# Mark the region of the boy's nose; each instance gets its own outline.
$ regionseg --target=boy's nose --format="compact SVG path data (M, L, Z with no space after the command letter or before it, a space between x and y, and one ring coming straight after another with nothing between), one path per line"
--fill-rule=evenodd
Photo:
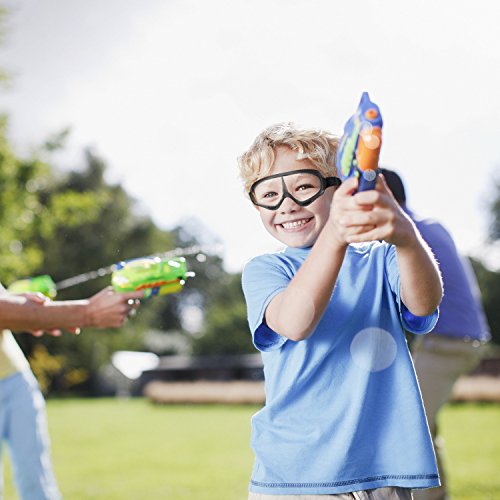
M298 206L293 199L288 196L286 196L284 200L282 202L279 208L280 213L290 213L295 211L299 208L299 204Z

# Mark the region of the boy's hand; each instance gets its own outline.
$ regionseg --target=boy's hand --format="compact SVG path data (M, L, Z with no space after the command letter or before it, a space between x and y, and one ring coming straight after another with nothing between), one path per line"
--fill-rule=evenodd
M416 238L415 228L409 217L402 210L390 191L382 175L378 175L376 189L355 193L358 183L357 179L351 178L344 182L337 190L334 195L330 218L335 228L336 234L348 243L352 243L382 240L401 247L413 244Z
M365 213L363 213L373 208L369 205L360 205L355 195L358 187L358 180L353 177L344 181L337 189L334 194L329 218L327 224L331 229L333 235L340 244L345 245L358 241L366 241L363 236L375 228L374 224L370 222Z

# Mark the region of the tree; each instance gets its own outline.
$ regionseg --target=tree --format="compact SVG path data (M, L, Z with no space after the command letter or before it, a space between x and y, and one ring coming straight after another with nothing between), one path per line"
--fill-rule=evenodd
M226 274L218 285L217 289L213 294L205 316L205 324L200 336L193 338L193 355L220 355L256 353L252 343L246 316L246 306L241 286L241 274Z
M135 202L119 184L112 185L106 182L106 163L90 150L86 151L83 167L76 171L60 172L50 165L50 152L64 145L66 130L49 138L38 155L48 158L44 163L38 159L20 160L10 150L3 127L0 146L0 221L4 237L0 241L0 255L4 262L2 278L7 284L14 279L31 275L49 274L57 283L70 277L108 266L122 260L164 252L177 247L185 248L202 244L214 247L218 242L216 238L207 236L207 231L198 223L188 221L171 231L160 230L148 216L138 212ZM196 274L180 293L147 301L134 319L118 331L85 331L77 338L68 335L57 339L48 338L34 339L30 336L17 336L23 349L30 358L37 377L49 392L63 392L76 387L82 393L92 393L98 368L109 360L114 350L144 350L144 336L148 330L183 332L189 340L191 333L185 331L186 318L194 308L206 314L207 324L197 352L225 353L247 352L251 347L247 334L244 305L238 277L233 277L224 271L221 255L211 253L187 256L188 268ZM86 298L110 283L110 275L58 291L58 299Z
M498 305L500 302L500 272L496 272L488 269L479 261L475 259L470 259L476 275L481 292L482 300L485 312L491 332L493 342L500 345L500 309Z
M105 179L106 164L91 151L86 151L84 168L62 174L46 164L34 161L21 163L43 169L44 175L50 176L50 181L43 182L30 171L28 179L18 178L22 171L18 168L10 183L16 183L21 201L23 188L35 198L28 202L37 207L29 219L29 232L20 233L19 228L11 223L17 218L13 215L5 223L22 243L23 251L19 254L21 262L27 259L26 247L39 250L38 258L17 277L33 274L48 274L57 282L82 273L109 266L120 261L166 251L173 247L170 232L158 229L149 216L138 214L135 202L120 185L108 184ZM34 339L28 336L18 338L27 355L37 360L39 379L43 378L43 366L51 366L52 372L46 376L48 383L47 390L63 391L78 382L80 390L86 393L92 392L98 367L109 361L112 352L116 350L144 350L144 334L152 324L159 323L158 315L163 315L162 305L167 299L163 298L147 302L132 321L118 331L87 330L77 338L68 335L57 339ZM111 283L108 275L59 292L57 299L70 299L87 297ZM17 205L11 197L0 201L0 206L11 213ZM54 372L55 360L59 361L60 371ZM46 353L40 350L41 344L47 348ZM17 207L16 214L22 212L22 207ZM14 276L19 267L9 273ZM172 324L177 319L169 319Z
M175 307L181 320L195 308L202 311L203 315L202 327L199 331L191 332L190 340L193 355L209 355L242 354L254 352L246 318L246 307L241 287L241 275L228 273L224 270L222 257L214 251L199 255L189 260L189 268L197 274L194 279L188 283L184 291L163 307ZM221 246L221 242L194 218L182 220L182 224L172 231L176 246L183 247L191 247L197 245L214 249Z
M489 230L489 234L490 238L493 242L497 242L500 238L500 179L497 179L495 185L495 194L492 200L490 207L491 217L491 221Z
M0 238L0 257L2 264L0 271L0 281L7 283L18 277L30 275L43 261L43 250L34 239L36 231L35 219L42 209L38 193L38 187L47 183L50 177L50 170L45 164L36 160L26 161L18 159L12 151L6 137L7 123L7 117L0 117L0 226L2 230L2 238Z
M470 259L475 272L481 292L483 304L492 335L492 341L496 344L500 345L500 310L498 306L500 302L500 273L498 269L493 270L484 265L484 263L476 259ZM494 187L494 193L489 206L490 212L489 241L495 245L500 241L500 179L497 178Z

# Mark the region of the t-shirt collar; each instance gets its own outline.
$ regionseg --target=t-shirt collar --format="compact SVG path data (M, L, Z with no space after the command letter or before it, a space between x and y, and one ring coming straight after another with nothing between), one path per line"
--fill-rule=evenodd
M288 255L295 256L303 256L307 255L310 251L312 247L313 246L308 246L306 247L287 247L284 249L284 253Z

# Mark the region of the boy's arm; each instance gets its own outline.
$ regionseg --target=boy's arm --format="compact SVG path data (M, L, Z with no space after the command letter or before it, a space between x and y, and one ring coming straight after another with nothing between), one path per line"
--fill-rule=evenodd
M432 314L436 309L441 301L443 293L442 281L438 266L434 258L430 249L414 226L415 234L414 243L399 245L396 246L397 257L400 276L400 289L401 299L410 312L416 316L426 316Z
M46 300L38 301L29 296L6 294L0 296L0 329L6 329L31 331L65 329L69 330L80 327L112 328L122 326L134 304L129 304L129 300L135 300L143 297L143 292L116 293L109 287L104 289L89 299L64 301L54 301Z
M266 322L271 329L283 336L295 341L305 340L310 335L321 318L330 299L343 261L347 246L346 244L341 244L327 231L323 230L320 234L309 255L288 285L287 289L274 297L269 304L265 314Z
M352 197L352 203L358 205L358 210L354 209L346 213L343 222L344 226L350 228L351 232L347 238L349 242L354 242L382 240L395 245L397 255L400 278L400 292L402 301L412 314L416 316L426 316L432 314L438 306L442 298L443 291L441 278L438 266L430 249L421 236L415 225L408 215L402 210L387 186L381 174L375 190L361 192Z
M287 289L274 297L269 304L266 310L265 316L268 326L281 335L292 340L298 341L308 338L321 318L332 295L345 255L350 234L371 229L371 225L367 227L363 225L354 229L343 226L343 215L351 206L354 193L358 186L357 180L353 178L343 183L335 192L329 218L313 246L309 255L288 285Z

